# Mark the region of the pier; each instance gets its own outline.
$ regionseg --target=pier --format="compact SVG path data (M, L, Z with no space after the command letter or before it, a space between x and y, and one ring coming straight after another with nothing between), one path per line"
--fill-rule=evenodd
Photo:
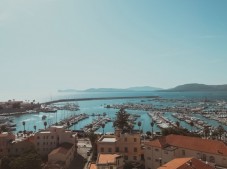
M41 103L44 104L48 105L50 104L64 102L82 101L86 101L99 100L109 100L124 99L139 99L154 98L159 98L159 96L131 96L127 97L106 97L90 98L81 98L67 99L63 99L55 100L47 102Z

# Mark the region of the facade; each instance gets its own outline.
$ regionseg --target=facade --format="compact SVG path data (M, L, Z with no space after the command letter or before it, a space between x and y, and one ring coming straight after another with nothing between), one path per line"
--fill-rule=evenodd
M30 137L23 138L19 138L18 140L18 138L11 142L10 146L10 150L9 155L18 156L25 152L30 150L35 149L34 142L33 144L34 138L34 136L30 136Z
M115 135L105 135L100 138L97 143L97 151L98 153L107 154L117 153L122 154L125 160L128 161L140 161L141 159L142 154L141 145L140 135L139 131L134 131L136 130L129 132L122 132L122 130L115 130Z
M175 159L165 164L158 168L159 169L214 169L214 167L210 166L210 165L203 162L202 161L195 158L179 158Z
M174 135L169 135L167 136L158 138L158 139L148 142L145 143L145 150L144 154L145 160L145 168L148 169L156 169L166 163L176 158L194 157L198 159L200 159L205 162L209 162L212 165L227 167L227 147L222 141L204 139L193 137Z
M6 132L2 132L4 133L0 133L0 156L8 155L10 152L11 142L16 138L14 134Z
M62 144L57 148L52 151L48 155L48 163L51 164L62 164L62 167L65 169L67 169L71 163L74 158L75 152L76 150L74 145L70 143L64 143Z
M44 156L49 154L51 151L59 146L64 143L70 143L74 145L74 146L76 150L77 142L77 137L75 133L74 135L72 131L65 130L63 126L53 126L49 128L49 129L35 133L34 139L34 143L37 151L40 155ZM76 151L75 152L76 154Z
M99 154L97 159L96 163L91 163L88 165L88 169L123 169L124 164L124 160L122 156L118 154Z

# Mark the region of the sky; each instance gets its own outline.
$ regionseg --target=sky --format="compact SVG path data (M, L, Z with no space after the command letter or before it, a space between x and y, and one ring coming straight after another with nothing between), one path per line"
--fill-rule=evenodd
M136 0L32 0L0 0L0 95L8 95L30 93L48 93L62 89L81 89L105 87L122 88L137 86L151 86L165 88L171 88L181 84L192 83L215 84L227 84L227 0L216 1L212 0L192 0L188 1L176 0L144 0L140 1Z

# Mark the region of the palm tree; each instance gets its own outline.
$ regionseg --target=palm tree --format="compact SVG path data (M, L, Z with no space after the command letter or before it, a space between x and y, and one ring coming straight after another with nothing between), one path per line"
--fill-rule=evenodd
M102 124L103 132L103 136L104 134L105 123Z
M47 122L45 120L44 124L45 128L46 131Z
M33 127L36 133L36 127L38 126L34 125Z
M178 121L176 121L176 125L179 129L180 125L180 122Z
M153 137L153 132L154 122L153 119L150 124L152 128L152 135Z
M22 123L22 124L24 127L24 133L25 131L25 124L26 124L24 120Z
M192 132L194 125L193 121L191 121L190 124L191 128L191 132Z
M68 120L67 124L67 128L71 127L70 126L70 122Z
M224 134L225 130L222 125L219 125L216 130L217 130L218 136L219 134L219 136L220 141L223 134Z
M206 139L210 133L210 130L208 126L205 126L203 130L205 137Z
M139 129L140 132L140 128L142 124L140 120L138 123Z

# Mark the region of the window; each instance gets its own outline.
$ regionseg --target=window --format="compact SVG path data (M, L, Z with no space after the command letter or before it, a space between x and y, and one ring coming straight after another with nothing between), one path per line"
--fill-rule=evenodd
M43 136L43 139L45 139L45 136Z
M102 146L101 148L101 152L104 152L104 148Z
M124 152L128 152L128 148L126 146L124 150L126 151Z
M51 139L54 139L54 136L51 136Z
M127 142L127 138L124 138L124 141Z
M118 152L119 152L119 147L116 147L115 151Z
M147 157L147 160L151 160L151 157Z
M134 152L137 152L137 148L134 148Z
M127 160L128 160L128 156L124 156L124 159Z
M37 135L37 139L40 139L39 135L38 137Z
M202 159L204 161L206 161L206 156L207 155L203 154Z
M112 148L108 148L108 152L112 152Z
M43 145L45 145L45 142L43 142Z
M110 169L113 169L113 166L110 166Z
M133 156L133 160L137 160L137 156Z
M39 145L39 142L37 142L37 145Z
M134 138L134 142L137 142L137 138Z
M151 150L151 147L146 148L149 150Z
M168 154L168 151L164 151L164 154Z
M212 156L210 156L209 160L211 163L215 163L215 158Z
M185 156L185 150L182 150L182 155Z
M155 151L159 151L159 149L155 149Z

